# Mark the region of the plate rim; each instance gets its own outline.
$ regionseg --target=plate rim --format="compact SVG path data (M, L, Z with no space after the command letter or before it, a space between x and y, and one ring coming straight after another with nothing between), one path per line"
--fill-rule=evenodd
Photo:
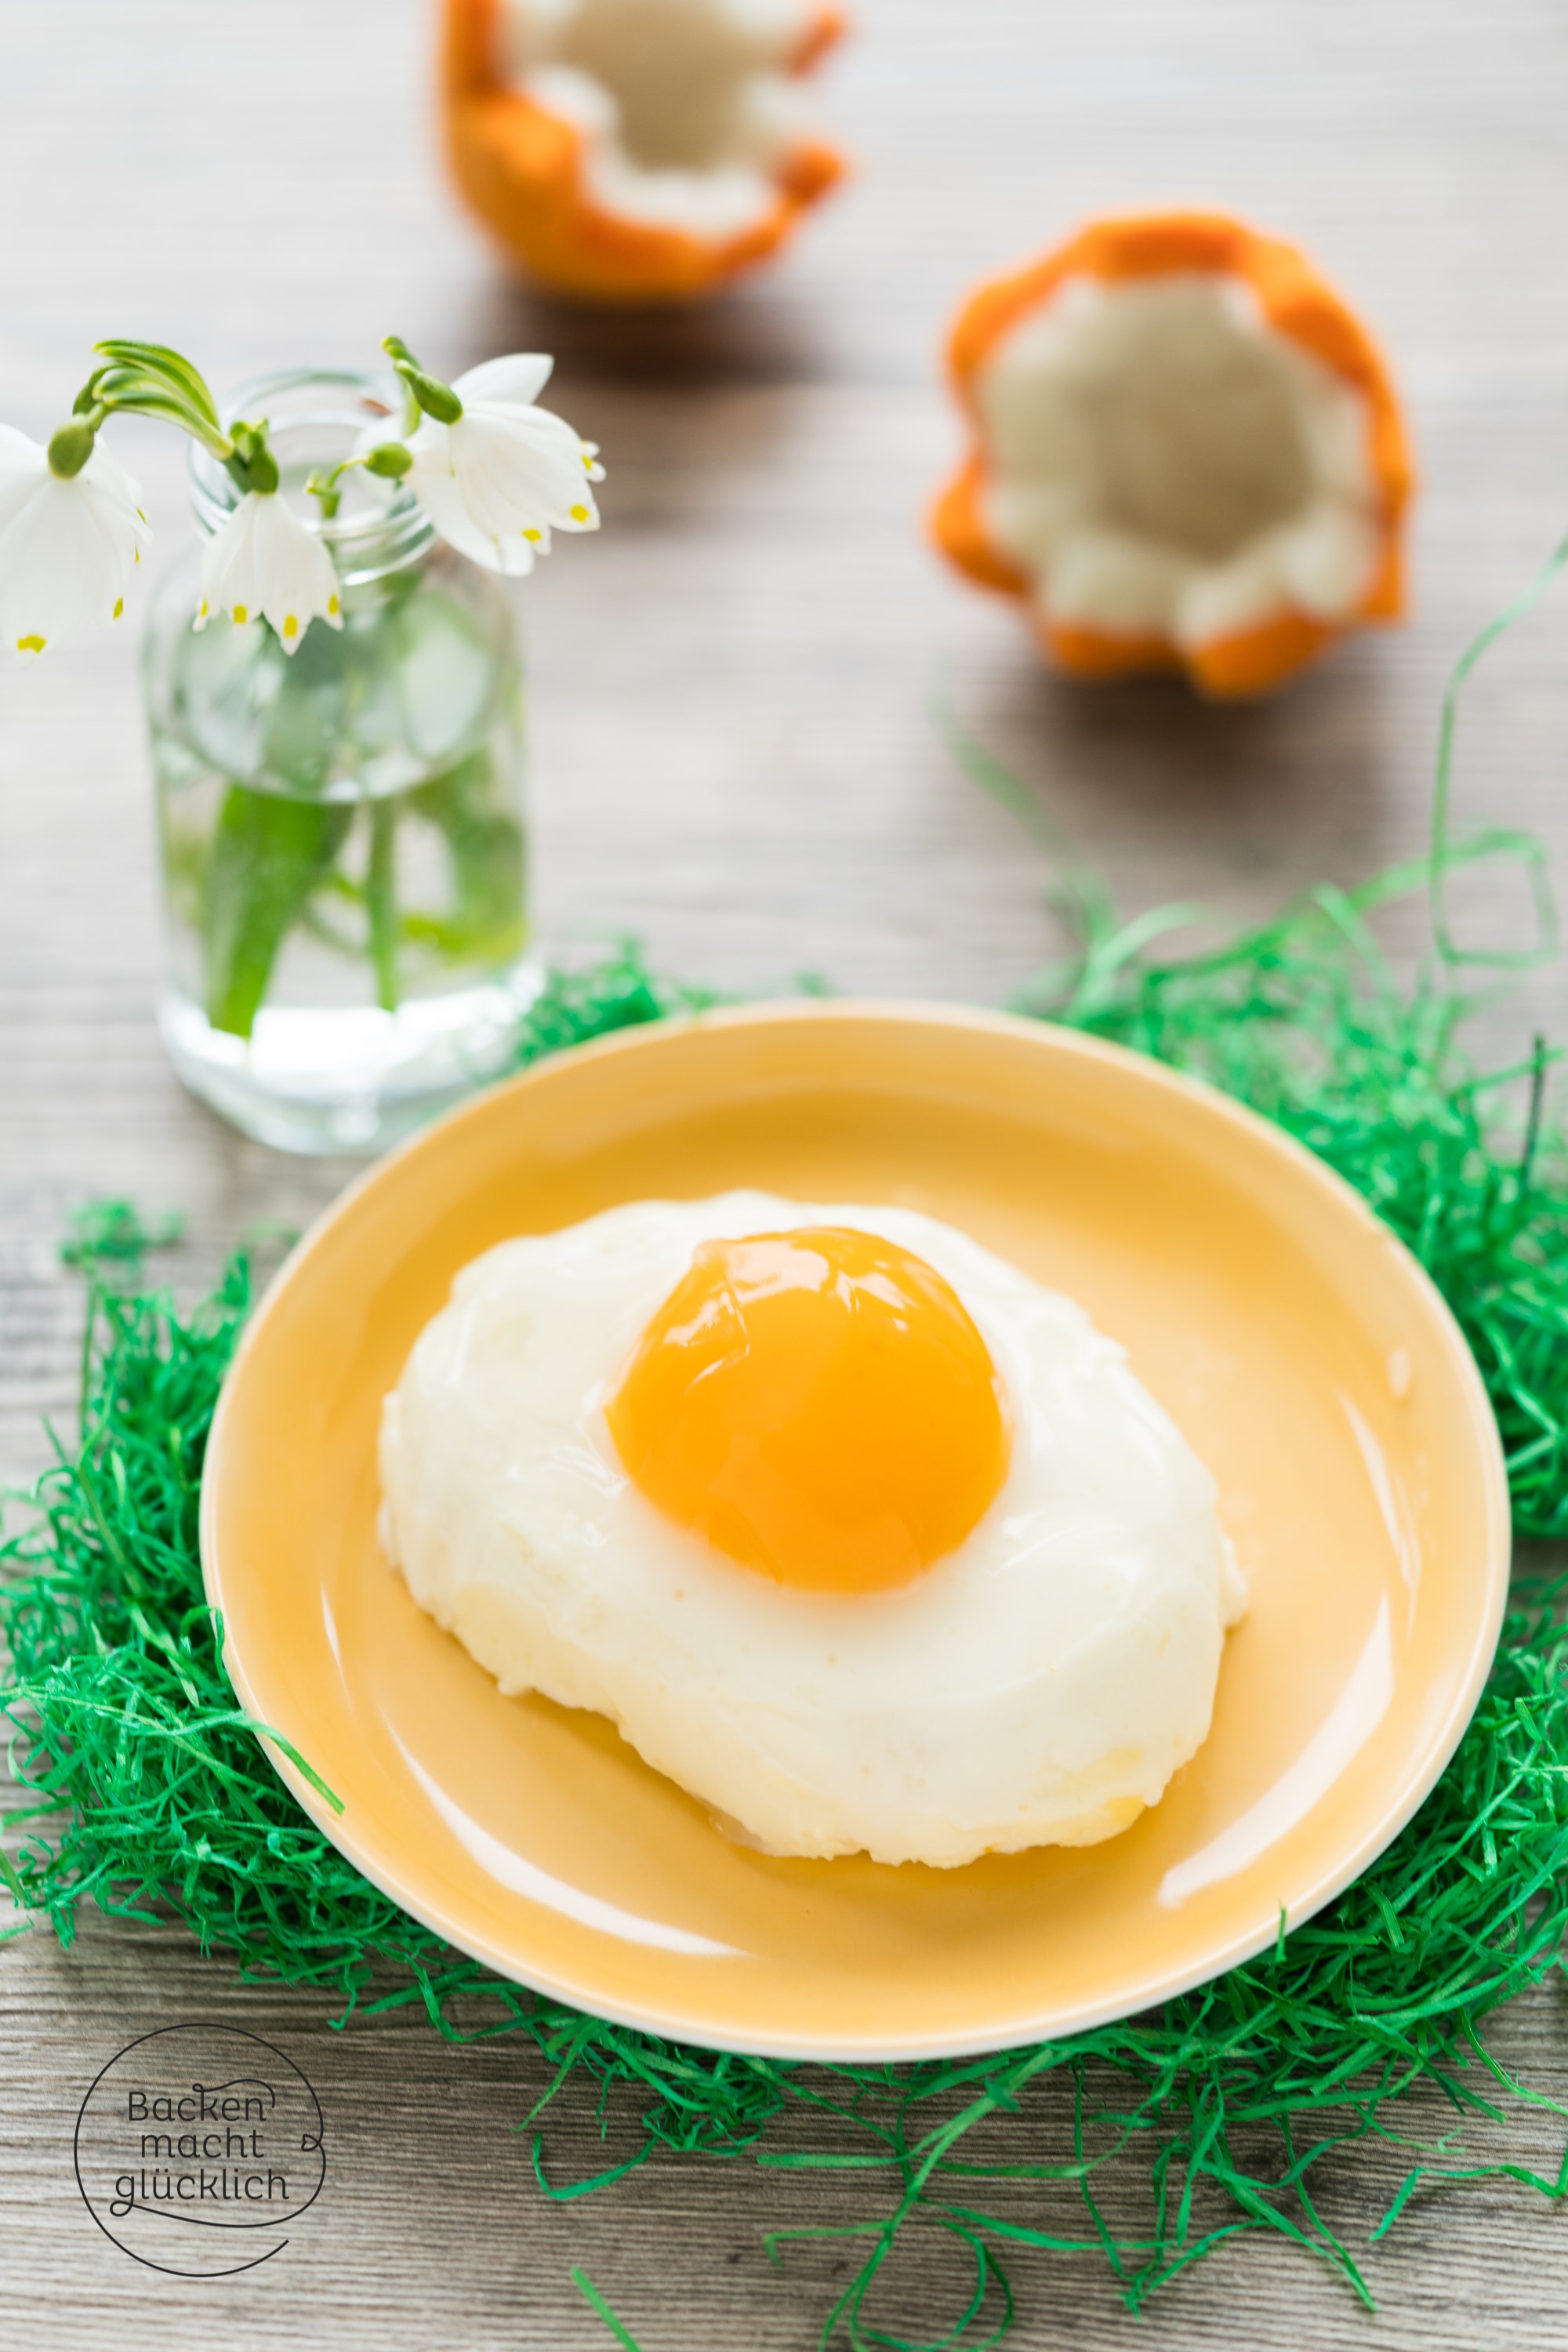
M405 1159L563 1066L634 1053L674 1034L698 1029L871 1021L979 1030L1109 1065L1145 1084L1190 1096L1281 1156L1341 1210L1373 1227L1402 1260L1443 1331L1467 1401L1484 1478L1487 1535L1485 1600L1463 1677L1439 1722L1426 1734L1426 1757L1400 1801L1285 1914L1287 1934L1316 1916L1388 1849L1423 1804L1456 1753L1483 1694L1506 1615L1511 1567L1511 1511L1501 1438L1478 1362L1452 1309L1425 1265L1347 1179L1286 1129L1208 1081L1136 1050L1055 1022L938 1000L872 997L779 998L702 1008L636 1024L545 1054L524 1069L487 1086L367 1166L310 1223L288 1253L246 1320L215 1406L204 1455L198 1532L204 1593L224 1625L221 1663L268 1759L310 1819L369 1883L421 1925L505 1980L613 2025L714 2051L784 2062L835 2065L904 2063L1012 2051L1103 2028L1196 1990L1267 1950L1279 1930L1240 1934L1208 1950L1200 1968L1179 1967L1152 1978L1131 2003L1124 1993L1021 2020L1004 2031L893 2036L877 2042L805 2033L759 2036L704 2029L700 2021L595 1999L547 1969L522 1973L516 1958L479 1935L456 1934L435 1904L425 1905L365 1857L352 1830L279 1748L229 1637L222 1600L216 1528L219 1475L241 1372L288 1284L366 1192Z

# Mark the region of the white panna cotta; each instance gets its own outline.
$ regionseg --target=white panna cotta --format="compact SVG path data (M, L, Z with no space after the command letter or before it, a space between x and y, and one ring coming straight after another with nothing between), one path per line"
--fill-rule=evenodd
M777 170L810 129L792 67L817 12L805 0L504 0L501 41L512 84L547 112L574 126L582 140L585 187L595 202L614 216L702 236L737 236L767 217L778 202Z
M1026 571L1039 615L1054 627L1084 626L1121 637L1161 636L1187 652L1292 611L1332 625L1359 613L1382 558L1381 493L1371 466L1371 421L1364 396L1300 345L1270 326L1246 284L1219 272L1188 271L1117 284L1076 275L1000 340L973 387L991 456L984 513L994 541Z
M463 1269L385 1402L381 1444L384 1545L416 1598L511 1695L531 1692L607 1717L643 1759L706 1805L722 1828L770 1853L953 1865L1042 1843L1088 1844L1116 1834L1155 1801L1208 1733L1226 1630L1242 1612L1243 1591L1205 1467L1086 1313L941 1222L895 1206L805 1205L757 1192L702 1201L632 1202L562 1232L506 1242ZM706 1244L812 1228L847 1228L913 1253L954 1292L988 1349L1011 1433L1005 1471L989 1506L956 1547L892 1589L852 1592L791 1587L718 1549L649 1499L622 1462L605 1412L643 1334Z

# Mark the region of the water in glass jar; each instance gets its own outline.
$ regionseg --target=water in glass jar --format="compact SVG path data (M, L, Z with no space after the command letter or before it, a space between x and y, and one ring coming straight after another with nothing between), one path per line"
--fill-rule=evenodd
M258 621L191 629L195 582L177 571L161 599L149 641L147 683L169 938L169 966L160 1023L185 1082L251 1135L296 1150L362 1149L404 1133L501 1067L538 976L527 954L526 842L521 803L522 690L512 613L494 582L439 551L415 567L344 593L342 632L316 621L293 656Z

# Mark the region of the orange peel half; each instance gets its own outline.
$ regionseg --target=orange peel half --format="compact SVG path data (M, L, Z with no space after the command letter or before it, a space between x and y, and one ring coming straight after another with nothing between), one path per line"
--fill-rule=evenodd
M626 305L680 302L706 296L778 251L806 212L845 173L844 159L799 121L790 92L846 29L840 11L805 0L446 0L443 68L444 133L459 191L515 260L546 287L585 300Z
M1222 215L1182 213L1096 222L1030 267L977 288L952 326L947 358L973 432L970 455L939 496L930 521L936 546L972 580L1025 601L1047 653L1065 671L1087 678L1182 671L1208 697L1242 698L1271 689L1356 625L1398 619L1404 608L1403 521L1415 481L1403 415L1384 362L1367 331L1300 251Z

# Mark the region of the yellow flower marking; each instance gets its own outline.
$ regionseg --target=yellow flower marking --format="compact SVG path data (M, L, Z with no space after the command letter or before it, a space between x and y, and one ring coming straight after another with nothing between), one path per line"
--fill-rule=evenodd
M541 542L542 533L538 530L531 529L524 529L521 534L526 541L535 543Z
M283 633L285 636L291 636L298 634L299 626L297 616L291 614L285 617Z
M123 597L117 599L114 606L112 617L117 620L123 615Z
M244 625L248 619L248 609L245 604L237 604L232 607L234 622L237 625Z
M572 520L581 523L585 522L589 520L589 510L585 506L579 504L574 506L570 511Z
M39 653L45 649L46 638L40 635L34 634L19 637L16 642L16 647L19 652L29 652Z
M339 598L335 593L330 597L327 611L329 616L335 617L339 612Z
M208 603L204 599L199 608L197 618L204 619L208 615Z

